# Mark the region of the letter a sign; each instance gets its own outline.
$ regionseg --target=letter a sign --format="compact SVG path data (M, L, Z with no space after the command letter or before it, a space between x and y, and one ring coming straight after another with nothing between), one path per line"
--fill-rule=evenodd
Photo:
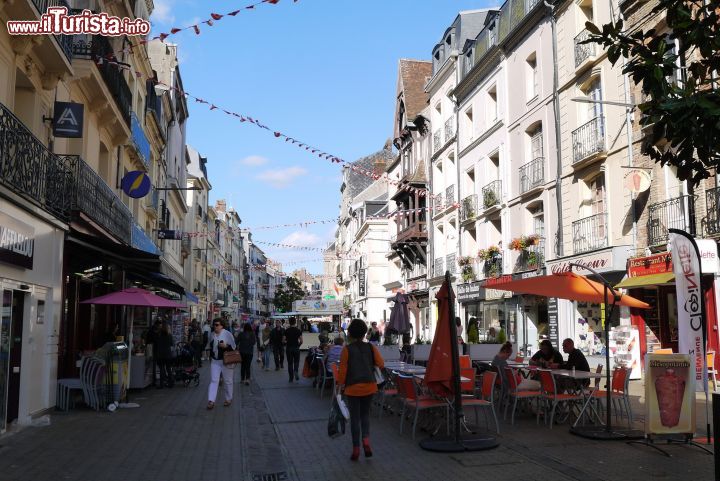
M55 102L54 108L53 125L53 133L55 137L62 138L81 138L83 130L83 114L84 108L83 104L67 102Z

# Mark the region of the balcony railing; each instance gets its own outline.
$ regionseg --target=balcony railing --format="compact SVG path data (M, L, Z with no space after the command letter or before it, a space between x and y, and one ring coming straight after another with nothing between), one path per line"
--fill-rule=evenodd
M122 71L117 64L112 65L106 60L116 60L113 49L107 37L99 35L75 35L72 47L73 56L96 61L102 57L103 61L101 64L96 64L105 83L116 103L127 125L130 126L130 106L132 102L132 95Z
M444 128L445 135L444 136L444 143L448 142L454 137L455 133L455 117L450 117L445 121Z
M527 163L520 167L519 171L520 177L520 187L521 193L527 192L543 184L544 182L544 157L539 157Z
M461 203L461 207L460 218L461 222L475 220L477 216L477 212L478 208L477 203L477 194L473 194L463 199Z
M8 108L0 103L0 183L9 189L58 218L65 221L69 220L72 188L71 189L72 174L62 157L53 154L45 146Z
M544 242L541 241L538 245L531 246L521 251L516 263L515 270L517 272L536 270L544 265Z
M500 204L502 193L501 182L499 179L488 184L482 188L482 192L483 204L484 208L487 209Z
M591 120L572 132L573 154L574 163L576 163L605 150L605 143L604 120L604 116L599 116Z
M684 195L661 202L649 205L648 210L649 215L648 222L648 245L652 246L661 245L667 243L669 234L667 229L672 228L683 230L693 235L695 234L694 201L694 196Z
M439 151L442 146L442 131L441 129L437 129L433 134L433 152L435 152Z
M608 246L607 218L607 214L603 213L591 216L572 222L573 247L574 253L577 254L602 248Z
M444 265L444 258L437 258L434 260L433 269L433 273L434 277L439 277L444 275L445 274Z
M720 235L720 187L714 188L706 191L706 205L707 211L706 216L702 223L704 228L704 234L707 236L716 236Z
M503 274L503 260L502 255L498 255L490 259L484 261L483 268L483 274L485 278L491 278L498 277Z
M448 186L445 191L445 200L447 207L449 207L453 204L455 203L455 184Z
M74 181L72 211L81 212L119 239L127 244L131 244L132 238L131 232L132 220L132 214L117 195L93 169L78 156L66 156L73 173Z
M148 166L150 161L150 144L144 131L143 125L137 117L134 111L130 113L131 121L131 136L132 142L139 156L145 165Z
M54 35L55 38L60 48L63 52L69 62L71 61L73 54L73 35ZM66 0L32 0L38 11L42 15L47 12L48 7L66 7L69 11L71 10Z
M447 270L453 275L457 274L457 270L456 255L457 254L453 253L446 256L446 260Z
M586 60L591 57L595 55L595 43L584 44L580 44L589 38L590 34L589 30L583 30L576 36L574 40L575 60L575 66L576 68L582 64Z

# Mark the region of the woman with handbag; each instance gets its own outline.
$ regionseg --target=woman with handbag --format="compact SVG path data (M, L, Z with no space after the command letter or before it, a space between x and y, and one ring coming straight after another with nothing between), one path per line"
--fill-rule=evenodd
M236 346L235 340L230 332L224 328L223 319L217 318L213 322L213 331L209 336L209 340L207 348L210 351L211 361L210 369L211 373L211 378L208 391L208 400L207 409L209 410L214 408L221 375L222 374L225 396L224 406L230 406L233 396L234 369L234 364L225 365L224 360L224 353L235 350Z
M253 354L256 342L256 338L252 326L248 323L244 324L242 332L239 333L237 337L237 343L241 358L241 383L248 385L250 384L250 380Z
M353 448L351 458L352 462L359 459L361 434L364 453L366 457L372 457L372 452L369 440L369 423L371 403L374 395L378 390L375 374L375 368L384 369L384 361L375 345L363 341L367 331L367 325L361 319L353 319L348 328L348 345L342 350L337 381L348 400Z

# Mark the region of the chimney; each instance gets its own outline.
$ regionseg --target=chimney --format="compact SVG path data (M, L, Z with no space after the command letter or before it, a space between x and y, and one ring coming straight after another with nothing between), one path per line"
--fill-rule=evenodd
M215 209L219 214L220 212L225 213L226 211L226 203L225 199L221 199L216 201Z

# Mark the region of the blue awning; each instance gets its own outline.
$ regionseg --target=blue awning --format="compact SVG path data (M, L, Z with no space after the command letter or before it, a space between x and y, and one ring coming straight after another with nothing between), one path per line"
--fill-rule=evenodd
M199 300L197 296L188 291L185 291L185 294L188 301L193 303L198 304L199 302Z

